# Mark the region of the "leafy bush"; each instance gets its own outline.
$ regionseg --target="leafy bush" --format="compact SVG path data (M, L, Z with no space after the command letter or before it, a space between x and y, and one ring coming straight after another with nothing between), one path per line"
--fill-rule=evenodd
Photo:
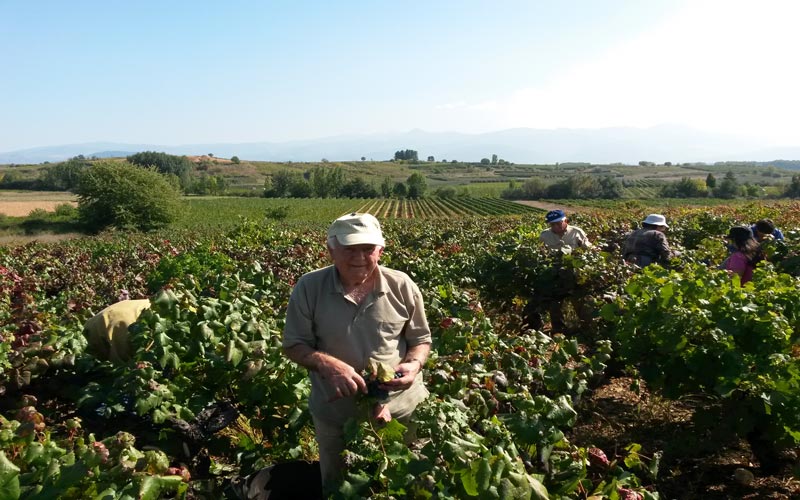
M637 367L642 377L651 387L662 391L666 397L675 398L698 392L721 399L725 426L743 437L766 437L773 444L794 444L800 441L800 362L797 353L798 332L800 328L800 312L797 306L797 279L785 274L774 273L769 263L757 269L753 281L741 287L738 278L732 279L723 271L696 264L688 264L680 271L669 271L657 266L648 267L629 281L625 288L626 294L603 308L602 315L613 324L621 355L628 363Z
M155 171L112 162L101 162L88 169L82 174L77 190L79 201L78 207L80 219L90 231L97 231L109 226L125 229L151 230L166 225L177 217L179 193L164 177Z
M76 217L78 214L77 208L69 203L62 203L55 207L54 213L57 217L70 219Z
M215 252L206 244L190 251L174 255L167 255L160 260L156 268L148 278L148 287L151 292L156 292L163 286L175 280L181 280L191 275L200 280L210 276L216 276L224 270L233 268L233 261L223 253Z

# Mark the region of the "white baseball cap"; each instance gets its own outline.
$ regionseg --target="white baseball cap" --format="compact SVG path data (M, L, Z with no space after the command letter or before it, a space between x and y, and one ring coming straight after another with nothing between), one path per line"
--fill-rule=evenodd
M385 243L379 221L371 214L354 212L338 218L332 223L328 229L327 234L328 238L335 237L339 243L344 246L348 246L364 244L370 244L385 247Z

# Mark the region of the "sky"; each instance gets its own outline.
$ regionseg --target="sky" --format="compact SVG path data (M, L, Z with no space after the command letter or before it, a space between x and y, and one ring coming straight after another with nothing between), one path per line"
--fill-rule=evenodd
M559 128L649 127L661 124L680 124L703 130L757 137L775 146L800 146L800 71L796 25L800 15L800 2L789 0L581 0L561 1L509 0L303 1L244 1L0 0L0 151L100 141L170 145L206 143L281 142L334 136L411 131L480 133L522 127L542 129Z

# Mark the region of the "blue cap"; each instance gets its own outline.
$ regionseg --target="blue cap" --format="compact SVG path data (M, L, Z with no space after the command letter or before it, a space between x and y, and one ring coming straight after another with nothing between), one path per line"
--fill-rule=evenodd
M557 210L552 210L547 213L545 218L547 223L550 224L559 222L565 219L566 217L565 213L561 210L555 209Z

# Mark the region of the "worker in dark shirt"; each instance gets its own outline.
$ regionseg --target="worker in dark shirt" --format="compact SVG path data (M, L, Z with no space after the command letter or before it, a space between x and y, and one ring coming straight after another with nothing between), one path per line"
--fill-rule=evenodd
M770 219L761 219L751 226L751 230L756 240L760 242L769 237L775 240L784 240L784 236L781 230L775 227L774 222Z
M665 232L668 227L665 217L659 214L649 214L642 223L642 227L629 233L623 247L623 259L642 268L654 263L665 264L673 254L670 248Z

